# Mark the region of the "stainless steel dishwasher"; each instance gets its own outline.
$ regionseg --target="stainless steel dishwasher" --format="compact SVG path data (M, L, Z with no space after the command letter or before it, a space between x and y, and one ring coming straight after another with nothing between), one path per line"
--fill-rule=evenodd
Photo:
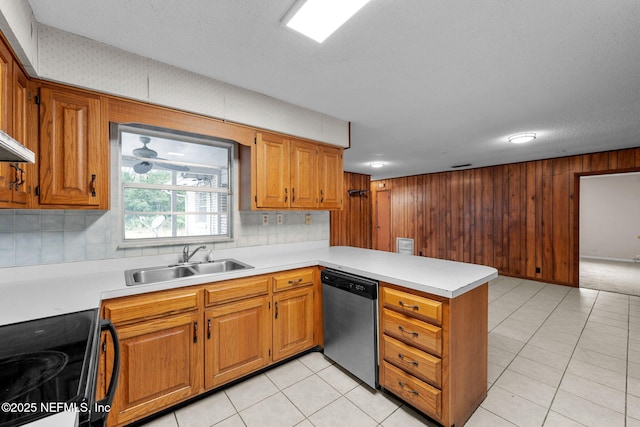
M378 285L377 281L331 269L324 269L321 275L323 296L324 340L324 354L368 385L373 388L377 388L378 384L377 307Z

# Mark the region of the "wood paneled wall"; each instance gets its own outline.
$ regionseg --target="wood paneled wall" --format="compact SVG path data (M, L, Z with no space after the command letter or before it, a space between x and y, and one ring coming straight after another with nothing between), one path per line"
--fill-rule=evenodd
M370 184L370 176L367 175L345 172L344 177L343 209L339 211L331 211L330 216L330 244L333 246L339 246L343 245L366 248L371 248L371 219ZM361 193L350 195L349 190L362 190Z
M579 177L583 175L633 171L640 171L640 148L629 149L466 170L419 175L371 182L374 218L373 225L377 223L375 216L375 201L377 191L391 191L391 238L404 237L415 239L416 255L488 265L496 268L504 275L528 278L578 287L579 244L578 239ZM373 248L376 249L376 227L373 231Z

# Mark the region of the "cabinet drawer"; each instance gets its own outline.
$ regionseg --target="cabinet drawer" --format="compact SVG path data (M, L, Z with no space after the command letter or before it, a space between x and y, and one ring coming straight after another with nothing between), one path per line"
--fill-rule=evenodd
M273 291L276 292L301 286L310 285L314 283L314 276L315 268L308 268L302 269L288 271L274 275L274 280Z
M385 361L383 363L385 372L382 386L394 393L405 401L434 418L439 419L441 415L441 391L425 383L401 370Z
M147 294L108 300L104 304L104 318L108 318L115 324L124 324L139 320L164 316L168 314L183 312L196 309L200 306L201 298L201 288L186 289L162 291Z
M205 304L208 306L229 302L256 296L268 294L270 276L257 276L220 282L208 285L205 289Z
M442 322L442 302L404 292L386 287L382 287L382 298L384 306L413 317L420 318L440 325Z
M438 327L425 322L420 321L384 308L382 321L383 325L383 332L405 343L438 356L442 355L442 329Z
M389 336L383 335L383 343L384 359L390 363L402 369L416 377L431 384L436 387L441 387L442 366L442 360L439 358L409 346Z

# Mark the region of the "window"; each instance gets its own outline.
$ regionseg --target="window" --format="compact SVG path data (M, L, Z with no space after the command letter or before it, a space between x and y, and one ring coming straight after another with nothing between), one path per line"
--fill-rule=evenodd
M113 125L112 131L117 137L120 149L120 173L122 212L122 231L123 246L140 246L223 240L231 239L231 170L234 143L213 138L139 125Z

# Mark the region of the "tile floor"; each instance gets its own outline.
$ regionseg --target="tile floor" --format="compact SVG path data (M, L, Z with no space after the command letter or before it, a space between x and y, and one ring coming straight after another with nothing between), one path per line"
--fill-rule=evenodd
M572 288L519 279L500 277L489 283L489 395L467 423L466 427L533 426L640 426L640 297L583 289ZM223 390L146 424L145 427L338 426L361 427L374 426L435 426L431 422L387 394L373 391L330 363L319 353L311 353Z

